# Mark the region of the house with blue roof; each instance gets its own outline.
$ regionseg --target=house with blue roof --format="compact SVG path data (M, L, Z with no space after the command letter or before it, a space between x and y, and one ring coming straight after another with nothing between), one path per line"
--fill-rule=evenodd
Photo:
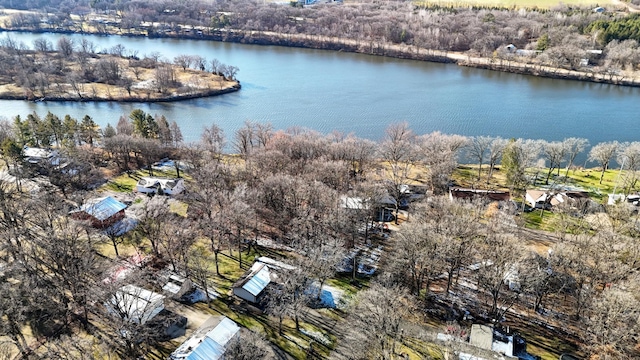
M257 262L237 281L232 286L232 291L234 295L252 303L258 303L261 297L264 293L267 286L271 281L271 273L269 268L265 263Z
M236 337L240 330L239 326L233 321L228 318L224 317L211 317L188 339L177 348L170 356L169 360L213 360L224 359L224 355L228 343Z
M124 218L127 205L109 196L105 197L88 200L80 208L70 213L73 218L80 220L85 220L90 221L93 227L100 228L105 228L110 226Z

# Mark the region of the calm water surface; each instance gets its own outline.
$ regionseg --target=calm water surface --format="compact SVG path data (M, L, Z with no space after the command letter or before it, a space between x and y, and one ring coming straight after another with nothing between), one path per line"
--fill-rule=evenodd
M436 131L466 135L487 135L558 140L570 136L587 137L592 144L612 140L627 141L638 140L637 120L640 113L640 89L578 82L546 79L460 67L449 64L437 64L346 53L305 49L235 44L205 41L135 38L75 34L70 36L75 42L84 37L94 42L98 49L105 49L119 43L138 51L140 56L158 51L168 60L179 54L196 54L240 67L238 76L242 84L242 91L217 97L164 104L74 103L38 103L22 101L0 101L0 113L8 118L36 111L43 116L48 110L60 116L67 114L80 118L88 113L102 126L110 123L115 126L120 116L136 108L155 114L164 114L170 120L176 120L181 127L186 140L196 140L203 127L216 122L229 137L246 120L270 122L279 130L295 126L307 127L326 133L334 130L378 140L390 122L407 121L418 134ZM12 37L30 46L35 38L44 37L55 43L61 35L49 34L10 33Z

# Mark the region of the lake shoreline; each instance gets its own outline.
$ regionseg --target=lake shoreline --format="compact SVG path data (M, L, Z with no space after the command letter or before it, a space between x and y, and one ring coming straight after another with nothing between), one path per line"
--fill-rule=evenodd
M202 40L252 45L275 46L346 52L402 59L441 63L450 63L462 66L494 71L561 80L568 80L634 87L640 87L640 79L633 77L625 77L618 74L600 74L593 72L566 69L519 62L472 56L468 54L420 48L407 45L393 45L371 42L367 43L349 39L324 37L315 35L295 34L283 34L259 31L227 30L218 30L212 33L192 34L158 34L106 33L50 29L13 29L0 27L0 31L35 33L86 34L105 36L118 36L138 38L156 38Z
M48 96L41 98L36 98L23 95L16 95L0 94L0 100L13 100L39 102L102 102L125 103L165 103L204 98L218 96L238 91L242 88L240 82L236 80L237 84L225 89L186 94L176 94L160 98L136 97L117 98L117 97L108 98L91 96L84 96L80 98L76 97L56 96Z

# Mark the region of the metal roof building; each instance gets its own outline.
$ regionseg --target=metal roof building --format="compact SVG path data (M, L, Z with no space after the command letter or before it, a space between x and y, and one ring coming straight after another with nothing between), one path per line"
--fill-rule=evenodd
M80 210L90 215L100 221L106 220L121 211L126 209L126 205L111 197L107 195L107 197L93 199L89 200L82 206L81 206Z
M171 354L170 359L175 360L216 360L224 358L224 354L226 350L226 346L236 335L240 329L236 323L224 316L218 323L218 318L212 317L205 322L190 338L183 343Z
M260 296L271 281L271 275L268 266L257 261L247 273L246 273L232 286L233 294L245 300L253 303L257 303Z
M104 228L110 226L125 217L125 211L127 205L109 196L100 198L90 199L77 210L71 212L72 216L78 219L91 221L94 227Z

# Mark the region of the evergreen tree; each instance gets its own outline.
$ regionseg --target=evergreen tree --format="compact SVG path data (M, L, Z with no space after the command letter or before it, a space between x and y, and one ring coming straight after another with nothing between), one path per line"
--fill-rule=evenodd
M44 126L47 126L53 136L56 145L60 145L63 135L63 125L61 120L58 116L54 114L49 111L45 118L45 122Z
M17 137L17 141L20 146L31 144L34 142L32 132L28 122L27 121L23 121L18 114L14 119L14 131Z
M157 122L158 128L158 138L162 146L171 146L172 142L172 135L169 123L164 115L161 115Z
M99 127L91 117L86 114L81 121L80 128L81 140L91 146L95 145L94 144L94 140L100 136Z
M158 138L158 134L159 130L158 124L155 120L151 115L146 113L140 109L135 109L130 113L129 118L131 119L133 127L133 134L143 138L149 138L153 139Z
M105 138L111 138L115 136L116 136L116 131L114 127L113 127L109 122L106 127L104 129L102 133L102 136Z
M29 125L34 136L34 141L33 145L37 147L44 146L42 147L47 147L51 145L51 139L53 135L53 132L46 122L42 121L42 120L36 112L28 115L27 118L27 122Z
M67 146L74 147L77 145L78 141L77 141L79 129L78 121L74 118L67 114L64 119L62 124L64 141Z

